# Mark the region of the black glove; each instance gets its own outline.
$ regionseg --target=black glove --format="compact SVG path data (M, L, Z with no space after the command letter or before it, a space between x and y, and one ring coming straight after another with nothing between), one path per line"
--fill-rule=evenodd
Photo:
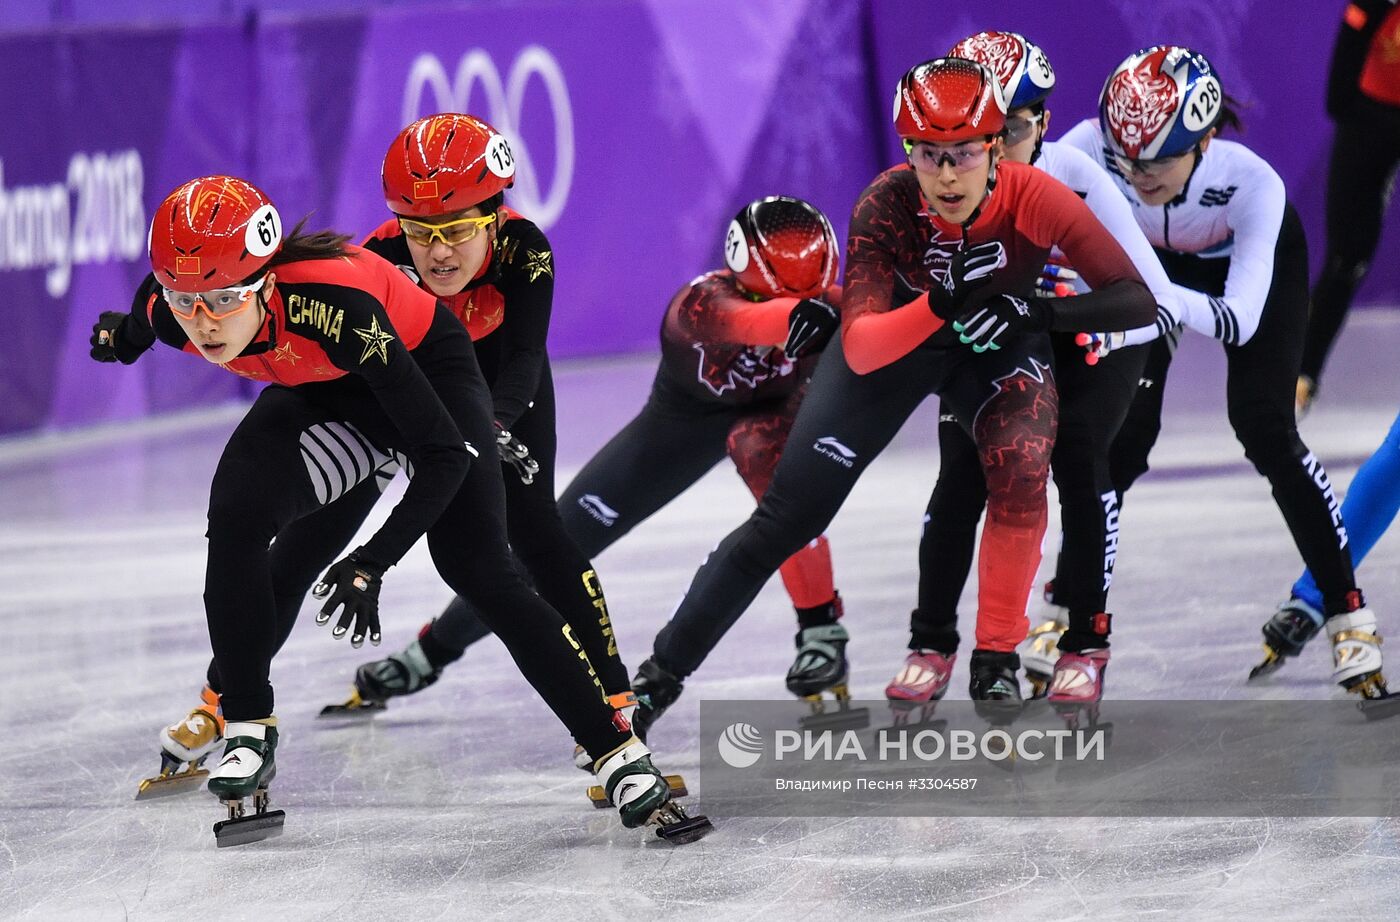
M146 349L137 347L126 340L123 335L126 325L129 321L129 314L117 311L101 312L99 319L92 327L93 332L90 338L90 357L97 361L108 363L119 361L128 365L134 363Z
M959 251L952 259L941 288L937 287L929 291L929 305L934 314L944 320L951 319L970 294L990 283L992 273L1007 264L1005 249L1000 241L990 241Z
M332 633L333 638L339 639L345 635L353 620L354 628L351 638L351 647L361 647L367 633L372 645L380 645L381 633L378 612L378 600L384 567L361 558L358 550L331 566L311 592L317 599L329 597L316 617L317 625L326 625L339 605L345 607Z
M1053 311L1049 304L1039 299L1025 300L1015 296L1003 293L993 296L966 312L952 324L962 343L972 345L975 353L1001 349L1001 343L1023 333L1041 332L1049 329Z
M508 464L513 468L523 484L528 485L532 484L534 477L539 471L539 464L530 454L529 448L496 420L495 425L498 449L502 462Z
M797 359L811 353L821 351L840 327L839 313L833 306L818 298L807 298L799 301L789 314L789 332L783 350L788 358Z

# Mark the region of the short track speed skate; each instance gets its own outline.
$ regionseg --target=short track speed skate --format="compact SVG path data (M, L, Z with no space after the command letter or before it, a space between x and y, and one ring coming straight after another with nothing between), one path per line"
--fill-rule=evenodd
M1108 647L1062 654L1055 664L1052 681L1047 696L1051 705L1071 730L1098 726L1107 667L1111 652Z
M970 661L969 697L973 700L976 713L994 726L1010 725L1023 713L1023 703L1019 683L1016 673L1020 666L1018 654L974 649Z
M634 741L603 761L596 772L597 779L608 801L617 808L623 825L629 829L649 825L655 826L658 837L675 844L684 844L698 840L713 830L713 824L703 815L690 816L682 805L674 799L672 783L652 765L649 750L644 743Z
M946 656L938 651L919 649L908 654L900 671L890 682L885 691L891 713L893 725L897 727L927 724L931 722L938 703L947 692L956 658L956 653Z
M1333 679L1350 693L1356 694L1362 699L1358 705L1368 720L1382 719L1400 714L1400 694L1390 692L1382 673L1381 636L1376 633L1376 621L1373 611L1364 607L1357 610L1329 617L1325 626L1332 645L1334 668Z
M161 766L158 775L141 780L135 798L139 801L180 794L197 790L209 776L209 771L202 767L211 752L223 738L224 725L219 706L219 696L206 686L201 693L201 703L183 720L163 729L160 734Z
M786 685L789 691L808 702L812 713L798 722L804 730L829 730L862 729L870 725L869 708L852 708L847 683L849 664L844 652L850 637L843 626L832 623L801 629L796 636L797 656L786 677ZM829 699L822 697L828 691L833 697Z
M350 696L345 702L324 706L318 716L322 718L371 717L386 710L388 698L418 692L434 684L442 673L430 664L419 641L415 640L407 648L384 659L362 664L357 670Z
M1299 655L1308 641L1312 639L1322 628L1324 620L1323 613L1302 599L1293 598L1281 605L1261 630L1264 637L1264 659L1250 671L1248 679L1252 681L1270 675L1283 666L1287 659Z
M279 836L283 833L285 811L269 809L268 786L276 775L275 754L278 738L277 727L254 722L232 722L227 725L227 742L223 758L210 774L209 789L227 808L228 818L213 825L217 846L221 848L245 844ZM254 812L250 815L245 810L244 799L252 797Z

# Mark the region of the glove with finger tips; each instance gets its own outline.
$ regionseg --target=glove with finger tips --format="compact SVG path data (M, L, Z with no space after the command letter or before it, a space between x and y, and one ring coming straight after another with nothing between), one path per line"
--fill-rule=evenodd
M993 272L1007 264L1005 249L1000 241L990 241L959 251L951 261L947 272L942 279L942 286L929 290L929 305L934 314L944 320L949 320L961 309L969 296L991 282Z
M1049 329L1053 311L1049 305L1036 300L1029 301L1002 292L989 298L954 321L953 328L959 335L960 342L972 346L975 352L980 353L990 350L999 350L1004 343L1019 334L1042 332Z
M133 364L145 350L134 346L126 341L122 335L130 317L127 313L116 311L101 312L97 322L93 325L90 340L90 357L97 361L107 363L119 361L124 364Z
M539 463L531 456L529 448L500 423L495 422L498 451L503 463L508 464L513 468L523 484L531 485L535 476L539 471Z
M808 298L799 301L789 314L789 333L783 348L784 353L788 358L795 359L822 350L840 327L840 313L830 304L818 298Z
M381 634L378 612L378 598L385 568L362 557L358 550L330 566L312 592L314 597L327 600L316 616L316 624L324 625L331 619L337 608L343 606L341 615L332 631L333 638L338 639L344 636L354 622L350 646L360 648L367 634L372 645L379 645Z
M1081 277L1074 269L1057 262L1052 261L1046 263L1036 283L1035 296L1040 297L1073 297L1079 293L1074 284Z
M1110 332L1106 333L1082 333L1076 334L1075 343L1086 350L1085 359L1086 364L1093 366L1116 349L1121 348L1124 342L1126 334L1122 332Z

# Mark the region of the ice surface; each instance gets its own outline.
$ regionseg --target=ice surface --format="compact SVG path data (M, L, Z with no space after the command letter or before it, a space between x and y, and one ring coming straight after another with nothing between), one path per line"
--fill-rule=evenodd
M133 804L136 781L156 768L156 731L194 705L209 648L200 605L206 484L237 409L166 425L0 444L0 919L458 919L510 914L575 919L705 918L1176 919L1391 918L1400 913L1400 821L1363 819L715 819L719 830L700 843L676 849L591 808L583 796L588 779L568 765L571 741L524 684L495 640L483 641L433 689L364 725L317 722L318 707L345 694L358 654L305 617L273 668L284 738L272 800L289 814L283 838L216 852L210 827L222 811L207 793ZM1167 423L1149 476L1128 496L1112 607L1117 613L1110 695L1121 698L1330 698L1328 653L1320 642L1263 687L1243 682L1259 651L1259 627L1295 578L1299 564L1265 483L1251 472L1225 423L1220 348L1191 337L1172 372ZM852 640L854 693L877 698L903 656L922 507L936 474L935 405L929 402L861 482L830 532ZM599 559L624 656L635 666L709 548L752 507L733 470L724 467ZM1400 343L1400 315L1371 313L1352 322L1304 435L1341 487L1384 434L1400 401L1394 358ZM697 702L706 697L782 697L794 623L784 593L774 580L702 670L651 739L663 768L697 777ZM643 402L653 360L573 365L558 371L565 478ZM421 545L385 581L385 651L401 646L447 599ZM1400 631L1400 542L1383 539L1360 573L1385 635ZM966 656L955 673L953 697L966 697Z

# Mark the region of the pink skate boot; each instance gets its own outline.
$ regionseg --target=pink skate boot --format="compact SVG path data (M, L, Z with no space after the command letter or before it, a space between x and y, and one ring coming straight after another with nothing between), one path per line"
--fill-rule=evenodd
M886 688L885 693L890 705L895 725L927 722L934 712L937 701L946 695L957 654L946 656L934 650L915 650L908 655L901 670Z
M1100 703L1103 697L1104 679L1110 656L1109 648L1099 648L1075 653L1063 653L1056 662L1047 697L1050 703L1072 728L1077 727L1080 715L1084 715L1091 726L1097 723Z

